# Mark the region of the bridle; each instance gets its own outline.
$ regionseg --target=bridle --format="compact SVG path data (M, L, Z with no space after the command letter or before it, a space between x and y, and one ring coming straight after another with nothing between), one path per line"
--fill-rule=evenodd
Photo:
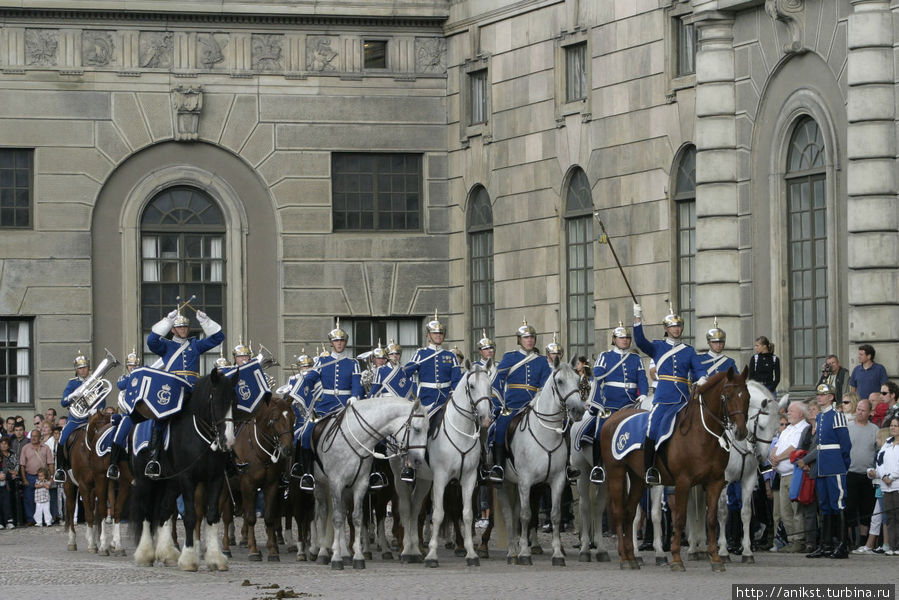
M530 412L534 414L537 419L538 424L545 428L555 432L559 434L563 434L570 419L567 402L570 397L581 392L577 386L570 392L564 395L559 388L558 382L554 373L550 378L552 395L558 402L557 408L554 412L540 413L532 403L530 406ZM561 427L552 427L545 424L561 423ZM558 414L562 417L557 418Z
M474 425L474 431L470 434L462 431L450 422L449 425L454 431L470 439L480 438L480 429L479 418L477 412L477 408L480 403L485 401L489 403L491 400L491 395L485 395L476 399L472 396L471 389L469 382L471 376L483 372L486 376L486 371L483 371L477 366L474 371L467 372L464 377L465 397L468 402L469 409L464 408L455 402L455 394L450 395L450 402L455 410L456 410ZM444 417L444 425L447 421Z
M281 411L275 410L275 416L270 416L265 422L261 433L258 420L255 416L252 421L253 427L253 434L258 450L267 457L274 464L280 461L284 454L284 450L290 447L293 433L292 428L288 427L286 431L278 432L277 423L282 420ZM270 452L263 443L263 441L267 442L273 448ZM283 436L288 436L288 442L285 444L282 440ZM274 430L274 434L267 433ZM288 405L287 410L292 410Z
M742 410L730 410L729 403L730 397L727 392L728 388L745 388L745 382L738 384L734 383L730 380L725 380L720 395L720 399L724 415L721 419L708 407L701 392L698 394L700 418L704 429L717 440L719 444L725 451L730 452L731 444L727 436L727 431L733 424L735 425L734 417L741 414L746 416L746 411ZM706 414L710 419L719 426L723 430L721 434L716 433L711 430L706 422ZM743 391L738 389L736 396L739 399L742 395Z

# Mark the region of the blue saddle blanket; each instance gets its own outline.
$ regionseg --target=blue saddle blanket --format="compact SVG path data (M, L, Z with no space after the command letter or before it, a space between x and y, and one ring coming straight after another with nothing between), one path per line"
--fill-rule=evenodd
M97 456L101 457L110 452L116 427L115 425L110 425L101 433L95 444L94 450Z
M646 436L647 428L649 420L649 412L641 412L627 417L620 422L616 428L612 440L612 451L614 459L620 460L635 450L641 449Z
M154 421L148 420L137 424L133 427L131 440L132 448L132 455L135 456L141 451L148 446L152 435L152 430L155 425ZM170 442L170 429L167 422L165 425L163 441L163 448L167 450Z
M239 410L249 413L253 413L259 404L271 390L263 370L258 359L254 359L243 365L226 369L223 373L228 377L232 377L234 373L240 371L236 389Z
M128 385L125 396L125 401L130 413L139 402L144 402L153 414L155 419L163 419L179 412L183 406L184 401L192 386L187 380L175 374L150 367L141 367L134 370L129 378Z

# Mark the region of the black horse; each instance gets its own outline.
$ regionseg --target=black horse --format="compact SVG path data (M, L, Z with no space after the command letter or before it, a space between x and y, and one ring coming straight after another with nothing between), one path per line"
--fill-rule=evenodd
M202 483L206 490L206 520L207 524L205 561L210 571L228 569L228 559L221 551L218 527L220 516L218 501L226 475L225 470L229 450L234 441L234 417L242 412L237 410L237 396L235 390L238 374L228 378L214 368L209 374L198 379L180 412L170 418L170 444L160 455L163 475L157 479L146 478L144 472L150 453L145 449L131 458L134 481L130 521L132 532L141 538L134 555L137 565L151 566L155 559L170 567L176 564L184 571L197 571L199 564L198 552L194 544L194 534L197 517L194 502L195 488ZM176 500L179 494L183 496L185 540L180 556L173 543L171 527L176 513Z

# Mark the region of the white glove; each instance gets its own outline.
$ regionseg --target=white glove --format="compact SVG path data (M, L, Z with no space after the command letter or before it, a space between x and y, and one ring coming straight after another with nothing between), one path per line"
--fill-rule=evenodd
M171 321L174 322L174 320L177 316L178 315L178 311L176 310L172 310L167 316L166 318Z
M197 319L201 326L209 319L208 315L202 311L197 310L196 313Z
M152 326L151 331L162 337L166 336L171 330L173 326L174 322L174 317L169 317L167 316L156 323ZM173 311L174 314L177 315L177 311Z
M705 384L708 380L707 376L703 376L698 379L695 386L700 387Z
M348 399L347 404L347 406L350 406L354 404L358 401L358 398L354 396L352 396Z
M642 307L639 303L635 303L633 306L633 314L635 318L642 318Z
M217 333L221 330L221 326L216 322L210 318L204 313L198 311L197 316L202 329L207 336L213 335ZM200 316L202 313L202 319Z
M639 405L641 405L647 398L648 397L644 394L637 397L636 402Z

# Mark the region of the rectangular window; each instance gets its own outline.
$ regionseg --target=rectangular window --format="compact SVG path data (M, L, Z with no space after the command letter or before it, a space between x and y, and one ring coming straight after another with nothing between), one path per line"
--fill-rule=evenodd
M0 404L11 403L32 403L32 374L33 319L28 319L0 317Z
M587 97L587 46L586 42L580 43L565 47L566 102L572 102L582 100Z
M678 234L677 243L678 269L677 273L678 291L678 302L675 308L684 320L684 328L682 339L686 344L694 344L696 324L695 309L695 293L696 287L695 266L696 244L696 206L695 199L677 201L677 227Z
M365 40L363 44L364 54L364 69L387 69L387 42L376 40Z
M567 258L566 262L567 288L567 345L570 356L586 356L590 358L594 353L594 305L593 220L592 216L566 218Z
M695 60L697 43L694 24L685 22L684 17L676 17L676 24L677 50L677 76L679 77L694 74L696 70Z
M413 231L421 229L422 165L422 156L418 154L334 153L332 157L332 211L334 231Z
M341 328L345 330L349 336L347 347L353 356L372 350L380 342L383 348L393 339L403 347L403 359L407 361L421 344L422 321L418 318L408 318L398 319L371 317L369 318L340 318Z
M494 308L493 240L493 230L473 232L469 235L471 280L471 303L472 327L470 340L472 357L478 358L474 350L476 344L485 331L488 337L493 338Z
M33 149L22 149L0 148L0 228L28 228L32 226L31 212L33 181Z
M486 69L483 69L469 73L469 93L470 105L469 124L473 125L487 122L488 118L488 95L487 90L488 82Z

